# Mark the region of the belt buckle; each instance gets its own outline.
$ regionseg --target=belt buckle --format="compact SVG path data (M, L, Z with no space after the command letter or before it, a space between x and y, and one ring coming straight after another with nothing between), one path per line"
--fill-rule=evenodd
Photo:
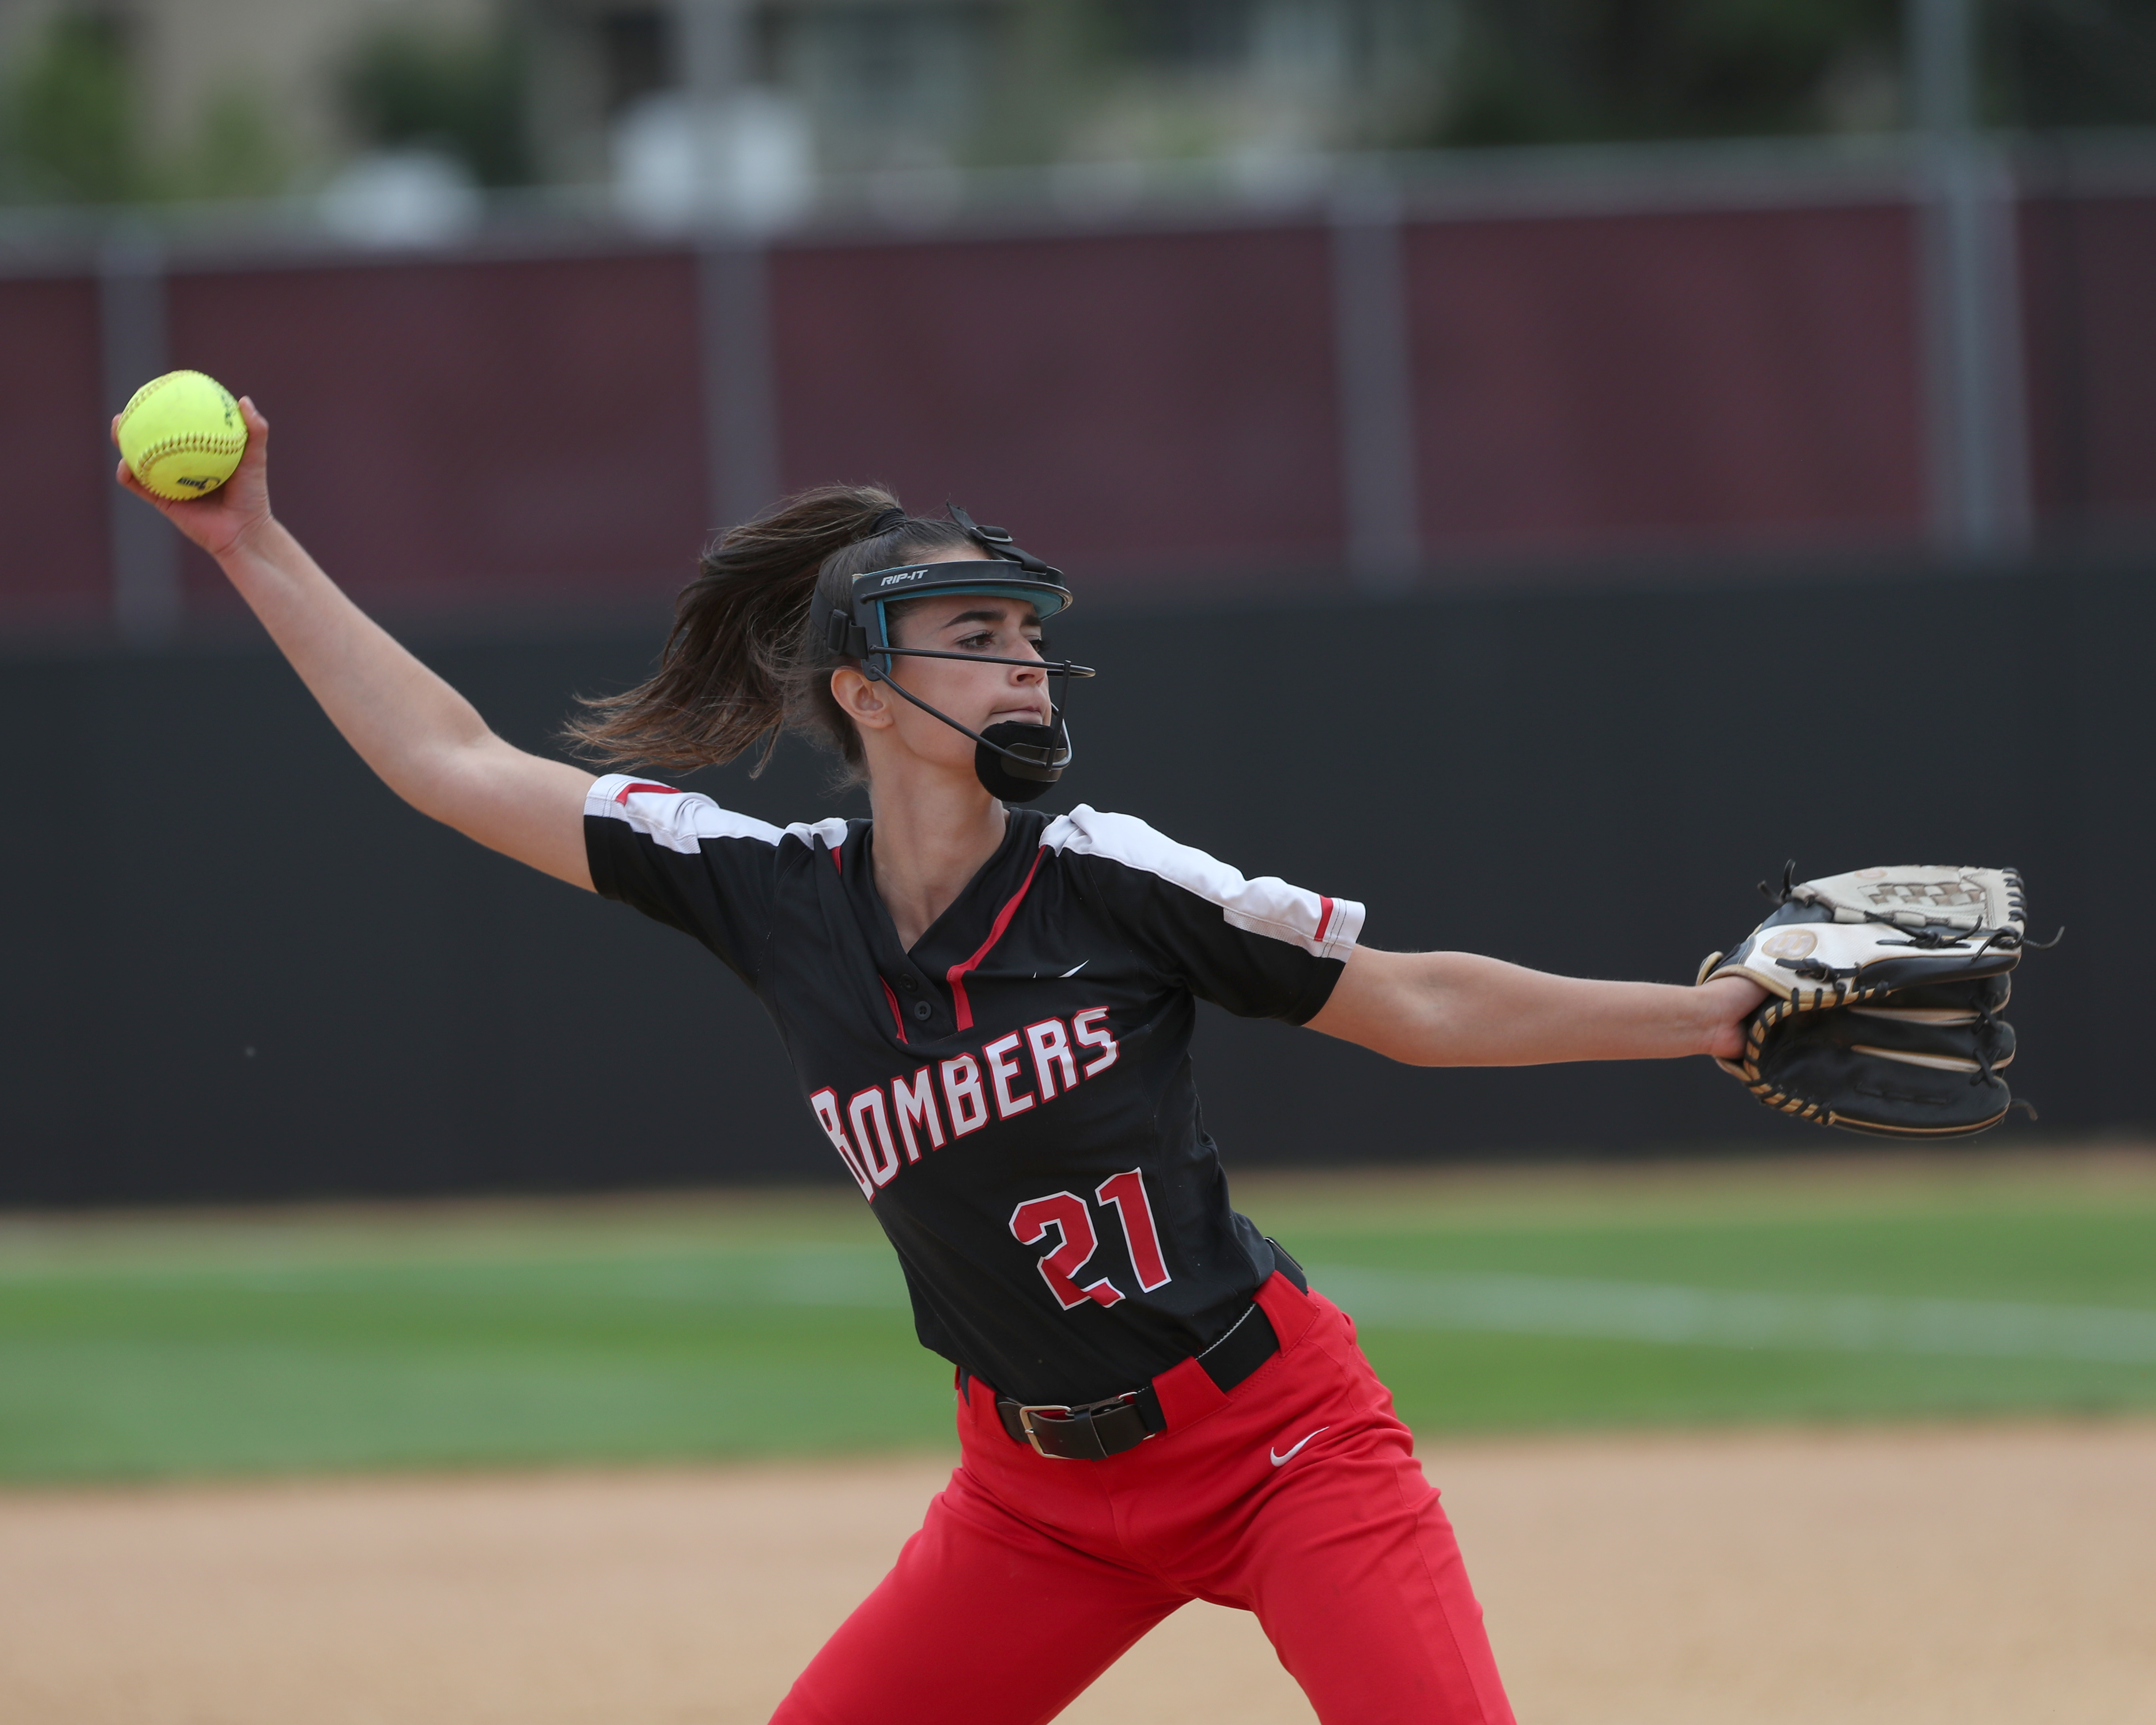
M1034 1414L1040 1414L1058 1415L1067 1423L1074 1411L1070 1404L1021 1404L1017 1410L1020 1425L1031 1447L1044 1459L1074 1459L1052 1454L1043 1448L1034 1425Z
M1036 1414L1055 1416L1050 1424L1072 1424L1081 1419L1090 1420L1102 1413L1136 1401L1139 1392L1130 1391L1093 1403L1074 1406L1070 1404L1021 1404L1018 1409L1020 1425L1034 1452L1045 1459L1084 1459L1055 1455L1043 1448L1032 1417Z

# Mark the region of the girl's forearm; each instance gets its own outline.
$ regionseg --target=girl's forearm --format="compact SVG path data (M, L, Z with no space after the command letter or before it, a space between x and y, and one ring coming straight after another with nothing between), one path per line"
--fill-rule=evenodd
M342 736L393 790L428 814L448 819L443 803L456 753L493 742L489 727L465 699L361 610L328 577L287 530L273 520L265 522L218 558L224 572Z
M1311 1027L1360 1044L1394 1060L1420 1065L1512 1065L1571 1061L1667 1058L1732 1051L1737 1024L1762 997L1757 986L1732 978L1700 988L1566 978L1464 952L1394 953L1358 948L1327 1007L1311 1021Z
M1563 1061L1672 1058L1700 1054L1727 1017L1717 997L1692 988L1656 983L1587 979L1545 973L1472 953L1424 954L1423 1010L1414 1016L1419 1047L1409 1058L1419 1064L1503 1065Z
M144 490L124 461L116 468L116 481L167 516L175 527L215 559L340 732L388 786L413 806L481 843L582 888L592 886L583 839L583 803L593 776L588 771L527 754L493 735L473 706L352 603L271 513L267 479L270 424L247 397L237 403L249 433L246 450L232 479L203 498L176 502Z
M482 844L581 888L592 886L583 839L583 804L592 773L528 754L495 736L470 703L352 603L282 526L266 520L223 550L218 561L338 730L391 789L416 809Z

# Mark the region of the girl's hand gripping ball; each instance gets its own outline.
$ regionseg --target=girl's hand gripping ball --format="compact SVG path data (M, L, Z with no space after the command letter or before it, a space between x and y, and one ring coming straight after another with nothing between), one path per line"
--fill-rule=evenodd
M235 471L246 449L248 434L234 398L213 379L198 371L181 370L155 378L136 391L118 417L116 435L121 454L140 485L157 496L174 501L198 498L219 487Z

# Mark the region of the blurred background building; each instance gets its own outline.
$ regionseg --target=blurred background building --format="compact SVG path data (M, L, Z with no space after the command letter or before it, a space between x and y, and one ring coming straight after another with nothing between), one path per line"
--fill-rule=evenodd
M1292 185L1298 161L1322 153L1564 141L1890 132L1912 115L1906 21L1896 0L1703 0L1660 6L1612 0L9 0L0 13L7 74L8 186L14 198L82 201L244 196L315 187L372 151L429 151L485 187L598 184L636 171L668 109L690 99L746 101L761 110L747 129L779 136L817 176L1132 162L1219 162L1260 184ZM1979 14L1983 117L2020 128L2144 124L2156 111L2149 72L2156 22L2138 0L1999 0Z
M1255 158L1431 141L1452 125L1441 67L1465 54L1466 17L1406 0L678 0L666 5L602 0L458 0L420 8L370 0L146 0L97 6L18 0L7 10L18 193L50 197L240 196L312 183L372 149L438 151L480 185L590 184L635 171L648 135L686 96L747 99L763 110L753 125L793 130L808 161L824 174L1233 154ZM44 124L60 106L73 109L65 136Z
M381 807L204 562L110 485L104 421L145 378L187 364L255 394L277 421L279 510L362 602L440 652L509 734L544 747L571 694L634 677L703 539L792 486L870 476L1009 522L1081 583L1072 643L1127 679L1085 716L1090 798L1154 818L1234 860L1394 906L1380 943L1466 945L1559 967L1674 977L1749 923L1747 883L1809 844L1840 867L1891 853L2020 864L2041 918L2085 926L2148 847L2156 686L2138 668L2156 619L2156 0L0 0L0 720L22 757L126 792L89 855L8 850L8 948L29 983L0 1001L11 1143L0 1196L639 1179L791 1165L810 1142L759 1040L715 1068L747 1125L721 1147L681 1088L673 1124L623 1161L605 1096L501 1109L589 1059L708 1074L713 1024L764 1034L697 966ZM1393 1076L1224 1025L1217 1045L1245 1153L1291 1159L1332 1132L1371 1157L1798 1132L1694 1073ZM2120 964L2068 945L2026 1009L2022 1072L2056 1125L2145 1124ZM229 866L230 797L201 793L203 762L231 783L272 784L307 866L272 877ZM1584 873L1635 911L1590 963L1550 932ZM767 780L714 775L716 794L788 819L819 794L817 768L789 755ZM574 952L611 990L599 1020L565 1023L550 953ZM1825 803L1762 764L1796 734L1844 771ZM1394 843L1349 844L1379 809ZM123 832L158 834L148 876Z

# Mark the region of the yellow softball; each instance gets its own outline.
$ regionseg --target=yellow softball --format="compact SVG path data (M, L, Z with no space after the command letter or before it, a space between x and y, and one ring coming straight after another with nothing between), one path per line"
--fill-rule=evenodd
M221 485L237 468L246 448L247 431L234 398L213 379L198 371L181 369L155 378L134 393L120 415L117 434L121 455L139 483L157 496L176 501L201 497Z

